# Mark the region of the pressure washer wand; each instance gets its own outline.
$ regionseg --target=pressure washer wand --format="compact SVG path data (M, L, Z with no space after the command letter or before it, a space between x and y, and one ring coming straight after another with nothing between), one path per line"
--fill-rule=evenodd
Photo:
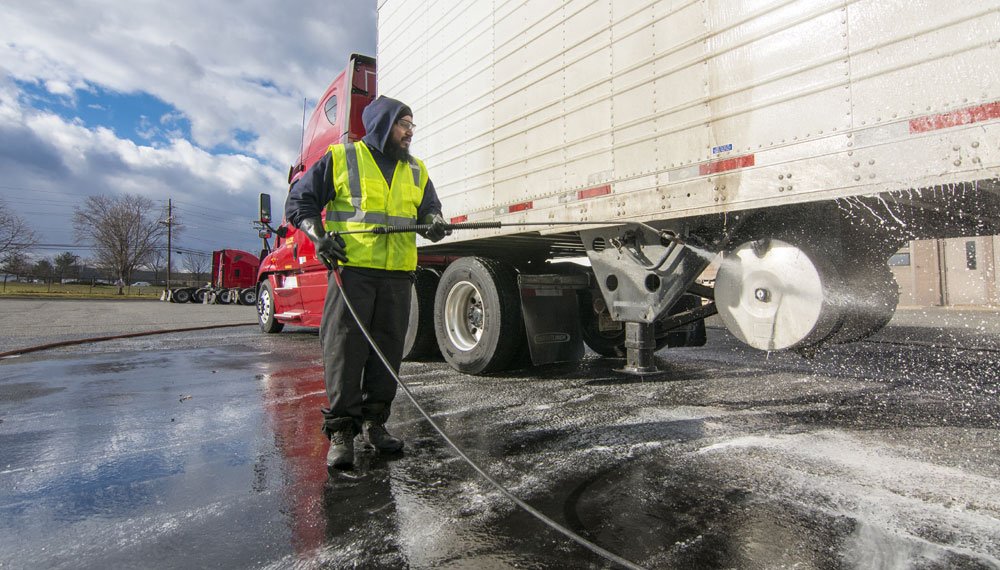
M621 225L621 222L599 221L559 221L537 222L509 222L488 221L484 222L463 222L443 225L446 231L463 230L498 229L505 227L530 227L543 226L550 227L562 225L599 225L603 226L616 225ZM430 224L410 224L398 226L381 226L358 230L337 231L336 234L371 234L380 235L400 233L423 233L434 227ZM650 230L658 234L664 239L686 247L686 242L672 233L645 226Z
M346 234L371 234L380 235L400 233L422 233L429 230L434 226L431 224L410 224L398 226L380 226L366 229L338 231L336 233L341 235ZM501 227L501 222L462 222L464 223L445 224L444 227L447 231L458 230L497 229Z

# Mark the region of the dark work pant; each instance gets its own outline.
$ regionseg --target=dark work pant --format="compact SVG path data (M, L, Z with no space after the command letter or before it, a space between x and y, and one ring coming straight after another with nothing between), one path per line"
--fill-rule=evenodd
M388 416L389 408L396 394L397 384L362 333L344 302L344 296L330 272L320 330L326 386L330 408L324 412L326 421L352 418L358 423L366 416L381 416L383 422ZM384 272L384 275L342 268L341 273L345 295L396 373L399 369L408 322L412 280L398 275L407 275L401 272Z

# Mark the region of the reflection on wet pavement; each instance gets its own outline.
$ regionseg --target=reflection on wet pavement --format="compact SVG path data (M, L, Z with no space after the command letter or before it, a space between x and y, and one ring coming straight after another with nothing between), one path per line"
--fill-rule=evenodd
M516 494L577 533L647 568L1000 568L1000 481L996 352L871 343L848 346L812 359L753 353L717 337L707 349L677 349L660 354L663 373L641 379L613 373L620 362L597 360L487 378L458 375L439 362L405 363L403 372L413 391L457 443ZM450 452L401 394L388 427L407 441L405 452L391 457L359 452L355 469L329 479L324 465L327 443L318 428L325 396L314 334L261 335L231 331L163 341L130 341L96 352L68 349L0 362L0 557L1 568L608 568L612 566L517 509Z

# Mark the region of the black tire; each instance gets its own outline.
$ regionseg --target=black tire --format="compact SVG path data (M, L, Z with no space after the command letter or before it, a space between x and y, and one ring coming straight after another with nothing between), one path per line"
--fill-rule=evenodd
M201 288L194 291L192 298L192 302L201 304L204 303L205 297L209 290L205 288Z
M844 280L843 298L847 300L843 311L841 327L828 338L828 342L837 343L848 343L862 340L878 332L892 319L899 300L899 288L894 275L888 265L883 263L877 265L859 264L849 265L845 263L842 267L847 275Z
M437 343L434 321L434 301L440 277L439 273L430 269L418 268L415 275L415 281L412 288L409 318L409 324L404 341L403 360L412 360L429 359L440 356L440 350Z
M240 291L239 296L239 300L240 304L251 306L256 304L256 290L253 288L245 288Z
M434 303L434 319L436 338L443 357L455 370L470 374L486 374L503 370L511 364L525 343L525 333L515 270L509 265L489 258L465 257L451 264L442 274Z
M216 299L218 304L230 304L232 301L232 297L231 290L227 289L223 289L217 293Z
M186 303L192 300L192 291L189 289L176 289L172 296L172 300L178 303Z
M270 282L265 280L260 286L256 301L259 326L264 333L279 333L285 325L275 319L275 305L274 301L275 297Z

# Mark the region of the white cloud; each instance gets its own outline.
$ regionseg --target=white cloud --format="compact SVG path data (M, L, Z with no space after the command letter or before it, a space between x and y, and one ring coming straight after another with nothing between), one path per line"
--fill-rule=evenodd
M6 175L1 189L16 212L29 211L26 216L46 243L72 243L71 224L72 207L87 195L125 192L143 195L160 202L168 198L200 205L199 210L218 212L212 215L234 228L246 226L246 234L207 231L187 245L204 250L244 246L256 242L248 224L254 216L257 193L268 192L278 204L282 203L286 184L283 170L249 156L237 154L213 154L179 137L162 146L138 145L105 127L89 128L77 121L68 121L59 116L21 106L9 85L0 86L0 168ZM51 201L37 200L43 196L51 196Z
M176 107L191 120L193 142L208 149L222 143L240 149L233 137L234 128L256 133L259 137L245 149L276 163L290 162L297 148L302 97L314 100L346 62L351 51L374 51L374 3L314 0L287 5L259 0L238 5L181 0L168 3L94 0L86 2L19 2L2 8L6 39L0 47L0 65L21 80L41 80L53 94L64 95L90 82L122 93L147 92Z
M246 220L247 236L258 192L270 192L278 209L285 199L287 168L298 152L303 98L315 101L353 52L374 55L375 2L308 0L291 4L254 0L237 4L179 0L169 2L101 0L8 2L0 6L5 38L0 43L0 170L6 173L0 192L16 208L40 213L27 215L46 242L69 242L71 205L83 195L124 191L204 205L205 211ZM42 86L50 94L75 105L77 92L98 90L127 94L148 93L177 109L162 116L149 115L136 131L149 140L167 140L156 144L136 144L124 133L87 125L35 109L11 79ZM40 192L34 196L51 199L51 205L31 207L24 189ZM215 156L210 150L223 145L235 152ZM234 245L189 244L202 250ZM182 139L185 118L190 126L191 140ZM47 208L61 213L58 218L43 215ZM114 105L101 99L89 108Z
M55 95L66 96L73 96L74 90L67 82L59 80L47 80L45 83L45 87L48 92Z

